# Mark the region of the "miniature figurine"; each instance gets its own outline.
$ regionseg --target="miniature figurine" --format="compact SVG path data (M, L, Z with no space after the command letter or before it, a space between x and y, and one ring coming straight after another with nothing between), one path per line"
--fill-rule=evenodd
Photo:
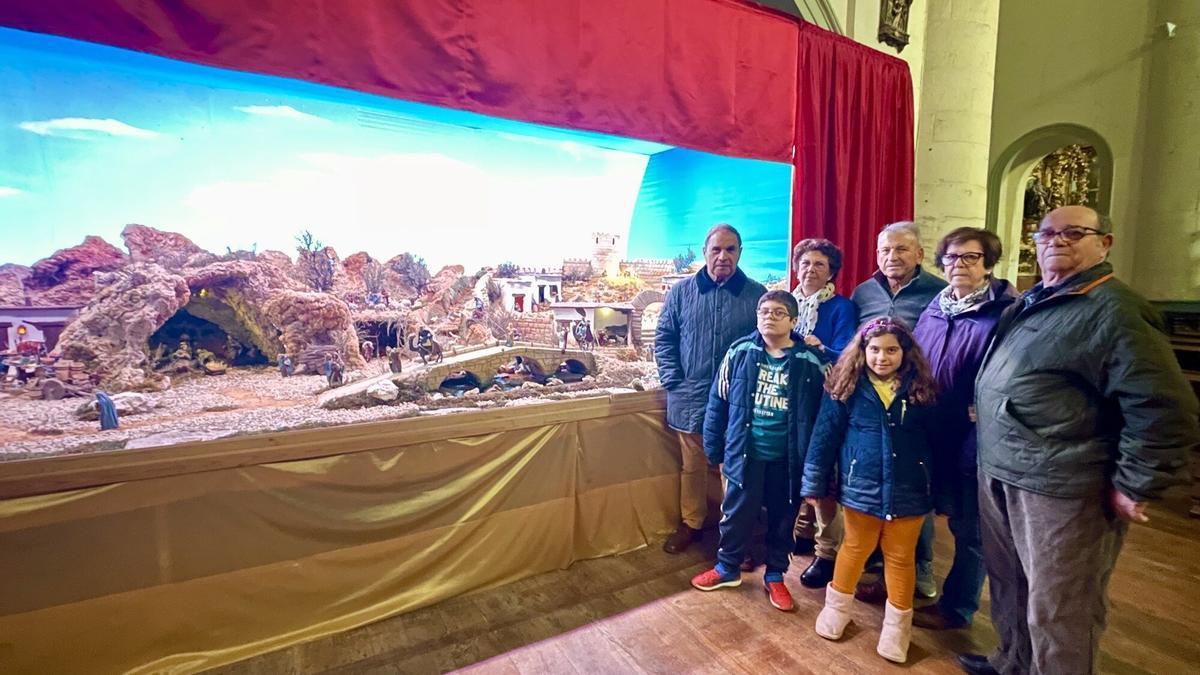
M169 366L170 370L176 372L186 372L191 371L194 366L194 358L187 334L180 335L180 342L178 348L173 352Z
M440 363L443 359L443 350L439 343L434 339L433 334L427 327L422 326L418 333L416 341L416 351L419 355L424 365L428 365L428 357L432 356L435 363Z
M592 332L589 322L585 320L580 320L574 324L573 333L578 346L585 351L591 351L595 345L595 338Z
M331 353L327 353L324 360L323 371L326 377L328 386L332 388L344 385L344 366L340 358Z
M95 395L100 416L100 426L101 430L108 430L117 429L119 425L118 415L115 403L111 397L106 393L102 391L98 391Z

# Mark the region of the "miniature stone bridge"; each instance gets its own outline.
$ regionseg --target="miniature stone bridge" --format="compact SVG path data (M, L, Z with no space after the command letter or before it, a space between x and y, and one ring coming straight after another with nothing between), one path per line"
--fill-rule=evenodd
M468 371L480 379L482 389L490 386L498 368L510 362L518 355L536 361L549 377L559 364L569 358L582 362L593 375L596 371L595 359L591 352L567 349L565 353L560 348L516 345L512 347L500 346L485 348L455 355L446 355L442 363L423 366L417 361L415 366L396 377L395 381L418 382L428 391L434 391L452 373L459 371Z
M508 363L517 355L536 361L549 377L560 363L568 359L573 359L583 363L591 374L596 374L596 363L593 353L575 349L562 350L551 346L518 345L512 347L500 346L477 348L457 354L446 354L442 362L422 365L419 360L405 362L403 372L396 374L390 372L360 380L323 393L317 399L321 408L331 409L363 405L370 402L366 391L373 385L384 380L391 380L400 386L416 384L427 391L435 391L450 374L459 371L466 371L475 375L481 382L481 389L490 386L498 368Z

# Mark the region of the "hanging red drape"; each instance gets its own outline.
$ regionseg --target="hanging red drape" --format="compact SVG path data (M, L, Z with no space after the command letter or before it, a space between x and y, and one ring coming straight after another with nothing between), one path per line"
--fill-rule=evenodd
M847 258L840 280L844 291L873 269L873 233L884 223L912 216L912 91L904 62L787 16L738 0L361 0L350 2L325 0L9 0L0 3L0 25L79 39L225 68L296 78L410 100L527 121L635 137L727 155L795 163L791 244L806 236L826 236L842 246Z
M358 0L187 0L8 0L0 3L0 25L96 42L219 67L303 79L388 96L532 122L618 134L734 156L790 162L796 82L796 23L783 15L734 0Z
M808 237L824 237L838 244L845 256L838 281L839 290L846 294L875 271L875 235L884 224L913 218L913 107L911 79L907 63L806 23L799 32L797 105L795 138L792 243Z

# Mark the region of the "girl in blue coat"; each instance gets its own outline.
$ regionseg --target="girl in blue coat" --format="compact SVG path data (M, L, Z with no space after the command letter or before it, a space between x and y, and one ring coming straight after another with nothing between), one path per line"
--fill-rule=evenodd
M877 652L889 661L905 662L911 635L913 594L915 583L915 547L925 515L931 510L933 489L928 438L936 386L926 362L906 325L886 316L867 323L843 352L825 387L826 391L805 462L801 493L813 506L835 497L843 506L845 534L826 596L826 604L816 620L816 633L828 639L839 639L850 618L849 608L865 562L877 546L883 551L888 600Z

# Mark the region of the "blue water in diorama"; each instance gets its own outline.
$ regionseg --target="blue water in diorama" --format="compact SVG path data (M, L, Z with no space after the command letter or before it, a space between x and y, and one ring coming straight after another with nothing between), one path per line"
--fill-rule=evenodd
M406 251L425 257L431 268L461 263L468 271L510 260L529 267L557 267L564 257L588 257L593 231L620 235L617 251L627 258L670 258L691 248L699 256L704 232L716 221L738 226L745 240L744 270L760 279L785 273L792 168L784 164L729 158L643 141L511 121L287 79L223 70L60 38L0 28L0 261L27 265L95 234L120 247L120 231L130 222L181 233L211 252L242 249L293 251L297 234L306 229L344 255L361 249L382 260Z

